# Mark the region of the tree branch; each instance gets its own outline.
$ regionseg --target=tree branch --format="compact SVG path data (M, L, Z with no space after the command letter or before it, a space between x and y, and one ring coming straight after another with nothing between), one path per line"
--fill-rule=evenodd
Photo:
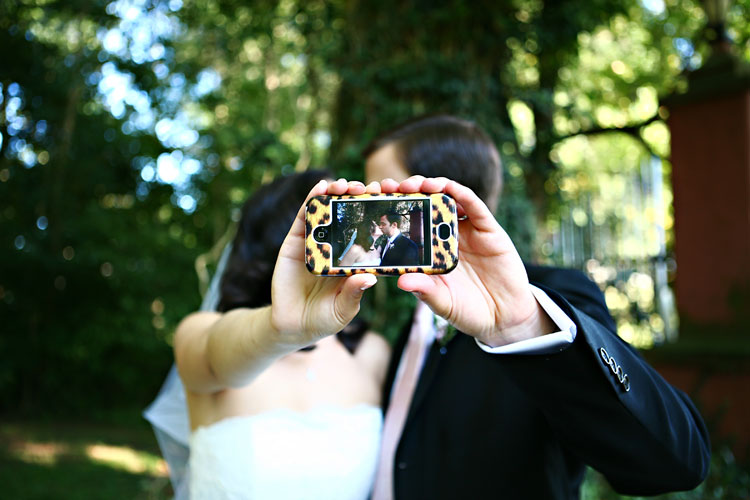
M560 137L558 137L558 141L562 141L574 137L583 135L590 136L612 133L623 133L631 136L635 139L651 154L664 159L669 159L656 151L648 142L644 140L640 133L643 128L657 121L662 120L658 113L642 122L621 127L596 127Z

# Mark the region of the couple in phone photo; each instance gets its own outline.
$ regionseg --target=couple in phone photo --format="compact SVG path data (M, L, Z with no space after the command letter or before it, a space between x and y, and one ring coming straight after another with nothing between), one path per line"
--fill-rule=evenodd
M362 222L355 228L350 245L344 250L338 265L342 267L382 267L415 266L420 264L420 253L419 246L401 231L403 216L391 210L379 214L378 222L372 221Z
M619 493L631 495L650 495L695 488L708 474L710 450L705 424L689 397L665 381L630 345L621 339L599 288L581 272L524 263L494 214L500 199L502 174L498 151L488 136L475 123L443 114L409 121L378 137L364 152L366 182L333 180L328 172L310 171L283 177L261 188L245 203L235 239L225 251L200 310L182 319L174 335L175 363L157 398L144 413L152 424L167 462L177 498L208 499L514 499L578 499L586 467L597 469ZM373 273L331 278L315 276L306 269L304 203L310 196L442 192L454 198L458 206L460 261L450 274L407 273L398 277L398 288L417 297L415 310L392 346L357 317L362 296L379 280ZM380 213L362 218L354 243L383 267L404 243L406 223ZM627 375L627 385L609 369L613 362Z

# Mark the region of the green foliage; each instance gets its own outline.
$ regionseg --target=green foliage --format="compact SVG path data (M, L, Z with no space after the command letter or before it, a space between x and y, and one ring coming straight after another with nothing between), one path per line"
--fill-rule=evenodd
M647 497L656 500L743 500L750 497L750 473L744 464L737 462L729 449L722 447L713 452L708 476L704 483L692 490ZM620 495L613 491L601 474L589 468L581 490L581 500L645 500L645 497L636 497Z
M147 198L137 194L139 178L132 165L137 154L158 155L164 148L149 135L128 135L122 132L124 120L116 118L101 105L94 82L103 59L95 31L111 23L101 4L71 5L5 2L0 20L0 42L4 47L0 82L3 103L0 198L0 315L3 319L1 344L6 360L0 370L0 411L18 410L25 413L50 409L77 412L94 402L102 407L146 404L146 393L155 391L171 356L166 339L178 320L196 306L198 299L196 277L190 270L196 249L211 241L195 233L195 218L173 208L170 191L155 185Z
M548 222L579 198L592 195L591 187L606 169L634 170L650 152L668 155L668 139L657 97L680 87L680 72L700 64L707 47L698 42L704 21L696 1L665 0L663 12L650 12L637 0L554 1L508 0L497 2L348 2L147 0L88 1L0 0L0 329L0 346L7 361L0 366L0 412L66 410L72 413L87 407L143 406L153 396L172 359L168 342L179 319L198 306L207 275L217 256L216 243L229 234L239 206L254 189L276 176L330 163L338 175L363 178L361 150L376 134L419 113L450 112L479 122L499 145L505 167L505 194L498 215L525 257L551 257L541 248L555 228L536 229L536 221ZM368 296L362 314L391 339L408 319L414 297L395 291L395 280L384 279ZM746 0L740 0L731 9L729 26L741 54L750 55ZM617 215L612 205L602 211Z

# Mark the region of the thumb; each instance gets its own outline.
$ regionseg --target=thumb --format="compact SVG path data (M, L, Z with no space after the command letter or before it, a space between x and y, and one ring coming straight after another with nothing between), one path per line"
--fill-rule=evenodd
M411 273L400 276L398 282L398 287L403 290L413 293L429 307L437 315L447 319L450 315L453 307L450 291L443 281L434 276L418 273Z
M377 281L377 276L370 274L356 274L345 279L345 282L341 288L334 301L334 313L337 319L344 325L348 324L354 317L359 312L360 302L365 290L372 287Z

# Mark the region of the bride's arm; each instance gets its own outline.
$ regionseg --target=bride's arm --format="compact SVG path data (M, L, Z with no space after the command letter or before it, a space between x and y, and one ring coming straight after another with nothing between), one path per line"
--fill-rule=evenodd
M354 356L360 366L371 373L380 388L384 383L387 369L391 353L391 348L389 344L383 336L371 331L367 331L364 335L356 349Z
M247 384L274 361L284 355L343 329L358 312L361 295L376 282L375 276L360 274L343 278L323 278L314 276L307 271L305 264L305 220L303 203L279 251L271 285L271 305L254 309L236 309L222 314L206 312L195 313L182 320L175 334L174 347L177 365L185 387L192 392L213 393L232 387L241 387ZM324 180L314 187L307 197L326 194L362 194L365 190L364 185L341 180L328 184Z
M200 312L189 315L180 323L175 333L174 344L176 363L185 387L192 392L203 393L212 393L228 388L245 386L273 362L286 354L298 349L300 345L282 342L271 322L271 306L254 309L240 308L225 313L207 312Z

